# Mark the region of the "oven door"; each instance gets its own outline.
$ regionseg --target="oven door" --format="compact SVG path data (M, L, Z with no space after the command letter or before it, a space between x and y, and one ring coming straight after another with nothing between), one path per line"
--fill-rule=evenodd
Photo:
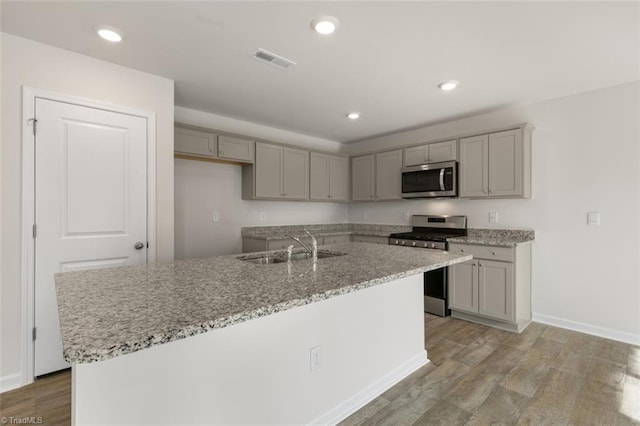
M445 197L453 197L457 196L457 169L456 162L442 162L402 168L402 198L422 198Z

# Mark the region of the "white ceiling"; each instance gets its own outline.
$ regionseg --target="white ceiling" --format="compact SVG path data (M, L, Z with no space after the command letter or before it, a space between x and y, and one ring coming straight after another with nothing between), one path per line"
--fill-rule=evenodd
M347 142L507 106L559 97L633 81L639 79L640 31L639 6L637 2L380 2L272 2L188 2L182 1L106 2L86 1L64 2L2 1L2 31L176 80L176 105L342 142ZM260 62L250 56L259 47L296 61L297 66L284 71ZM321 37L310 29L310 20L321 15L333 15L341 21L336 34ZM97 38L92 27L102 24L122 28L127 39L116 46ZM450 78L463 82L457 90L446 93L437 89L437 84ZM345 118L346 112L360 111L363 117L354 123Z

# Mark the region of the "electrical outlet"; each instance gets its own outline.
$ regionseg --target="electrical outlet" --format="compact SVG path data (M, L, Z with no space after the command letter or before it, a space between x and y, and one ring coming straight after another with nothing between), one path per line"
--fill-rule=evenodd
M499 217L498 212L494 211L490 211L489 214L489 223L495 224L499 222Z
M408 212L404 212L403 216L406 221L407 219L407 222L410 218L410 213Z
M363 219L366 220L368 219L368 212L364 212L363 215Z
M260 212L260 221L264 222L265 220L266 222L266 212Z
M212 222L219 222L220 220L220 212L216 211L213 211L212 216Z
M319 345L311 348L310 349L310 371L312 371L316 370L321 367L321 348Z
M590 225L600 225L600 213L598 212L588 212L587 215L587 224Z

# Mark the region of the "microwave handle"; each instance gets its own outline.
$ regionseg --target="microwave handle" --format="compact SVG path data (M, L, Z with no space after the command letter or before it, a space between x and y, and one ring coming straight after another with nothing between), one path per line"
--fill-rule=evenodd
M445 191L444 179L445 169L446 168L442 168L440 169L439 178L440 190L443 191Z

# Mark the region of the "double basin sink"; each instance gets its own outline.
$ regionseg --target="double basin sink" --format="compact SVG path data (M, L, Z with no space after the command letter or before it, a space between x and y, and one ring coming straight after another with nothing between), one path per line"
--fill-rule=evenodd
M287 263L287 252L277 252L270 254L264 254L257 256L244 256L237 259L252 263L266 265L266 264ZM312 256L311 253L305 252L300 252L291 254L291 261L293 262L303 260L311 260ZM343 253L324 251L318 251L317 256L318 259L341 256L345 254Z

